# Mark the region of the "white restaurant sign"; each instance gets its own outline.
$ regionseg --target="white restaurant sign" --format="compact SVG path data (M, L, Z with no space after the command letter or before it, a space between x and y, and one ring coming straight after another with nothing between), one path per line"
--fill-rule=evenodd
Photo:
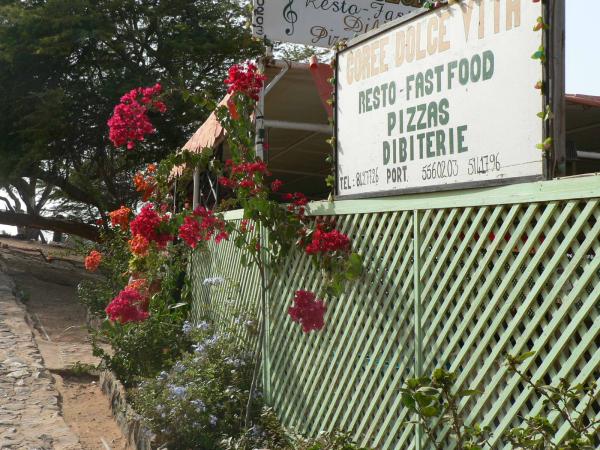
M418 9L407 5L415 4L415 0L253 0L253 12L252 27L254 36L265 37L271 40L330 48L342 39L348 39L377 28L383 24Z
M456 188L463 186L498 183L508 180L541 178L543 173L542 152L535 146L543 140L543 123L537 115L542 109L542 95L534 87L543 75L542 65L531 57L541 44L542 33L533 31L533 26L542 14L541 2L534 3L530 0L467 0L414 17L385 31L365 37L338 54L337 83L337 191L339 196L374 196L414 191Z

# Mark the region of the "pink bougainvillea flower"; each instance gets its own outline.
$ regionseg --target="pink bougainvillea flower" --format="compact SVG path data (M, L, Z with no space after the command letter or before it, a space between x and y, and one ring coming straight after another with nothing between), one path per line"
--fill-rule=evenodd
M143 141L147 135L155 133L155 129L148 116L148 112L153 110L162 113L166 112L167 108L163 102L155 99L162 91L162 86L158 83L151 87L139 87L132 90L121 97L120 103L115 106L113 114L107 123L109 127L109 138L115 147L126 146L127 150L132 150L135 146L137 142Z
M147 299L135 289L129 288L125 288L110 303L105 310L108 316L111 321L117 321L121 323L138 322L146 320L149 316L149 314L145 309L147 306Z
M102 259L102 254L96 250L92 250L88 256L84 259L84 263L85 269L91 272L95 272L97 270L101 263Z
M288 309L288 313L293 321L301 324L303 332L307 333L314 330L321 330L324 326L324 315L327 309L325 304L322 300L318 300L313 292L302 290L296 291L293 301L295 303Z

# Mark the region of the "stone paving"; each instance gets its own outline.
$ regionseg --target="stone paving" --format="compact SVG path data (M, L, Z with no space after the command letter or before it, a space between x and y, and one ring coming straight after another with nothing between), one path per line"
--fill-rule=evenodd
M54 450L70 450L81 449L78 439L65 422L61 414L60 399L51 374L44 366L39 350L35 343L24 306L18 302L13 293L13 284L9 277L4 274L0 264L0 449Z

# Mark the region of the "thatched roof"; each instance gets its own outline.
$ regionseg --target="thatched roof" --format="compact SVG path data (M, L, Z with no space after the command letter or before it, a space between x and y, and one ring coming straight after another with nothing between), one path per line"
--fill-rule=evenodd
M214 111L194 134L183 147L183 149L195 153L199 153L206 148L214 148L224 140L225 136L225 132L218 120ZM219 106L225 106L230 96L228 93L219 104Z

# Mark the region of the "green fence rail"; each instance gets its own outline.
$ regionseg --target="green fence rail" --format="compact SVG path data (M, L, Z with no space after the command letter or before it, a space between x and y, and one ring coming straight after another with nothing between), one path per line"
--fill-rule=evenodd
M407 378L441 367L458 372L460 389L480 389L485 393L462 404L469 419L493 427L495 449L502 431L521 423L524 416L539 412L542 402L502 366L503 354L536 350L536 356L524 364L536 380L552 383L563 377L578 382L600 380L600 176L578 178L449 193L312 204L311 215L336 215L338 227L350 236L364 259L365 273L359 282L350 285L345 294L328 305L325 330L305 335L286 313L296 289L318 290L321 278L304 255L289 257L269 292L268 335L264 381L267 400L273 405L283 423L310 434L333 428L351 431L360 443L384 450L417 448L418 431L403 421L409 418L401 404L399 389ZM196 317L209 317L220 323L241 322L243 339L252 339L254 323L247 322L258 310L260 287L258 272L240 267L240 252L229 242L196 253L192 265ZM227 281L219 286L205 286L205 278L220 276ZM589 415L600 417L600 399ZM239 213L232 212L228 219L239 220Z

